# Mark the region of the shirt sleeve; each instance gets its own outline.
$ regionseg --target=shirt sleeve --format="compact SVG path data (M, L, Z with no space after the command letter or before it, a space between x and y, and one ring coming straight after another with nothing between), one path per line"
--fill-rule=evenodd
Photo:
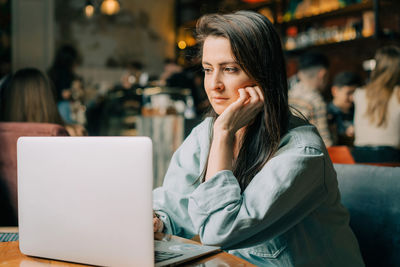
M153 208L163 221L164 225L164 232L188 238L190 238L197 234L194 228L190 217L188 213L188 198L190 195L200 183L199 177L202 170L200 167L201 159L199 135L207 122L204 122L203 124L194 129L177 150L172 157L162 186L153 190Z
M202 243L209 245L218 245L224 248L235 249L255 245L267 239L273 238L286 231L299 222L321 204L327 196L324 180L324 156L322 152L312 147L296 147L279 153L266 164L263 168L253 179L242 194L236 178L231 171L226 170L218 172L214 177L198 186L190 195L188 208L195 232L199 233Z

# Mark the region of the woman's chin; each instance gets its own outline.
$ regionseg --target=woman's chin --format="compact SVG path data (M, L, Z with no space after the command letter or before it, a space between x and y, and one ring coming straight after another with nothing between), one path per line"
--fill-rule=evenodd
M225 109L226 108L217 107L213 107L214 112L218 115L222 114Z

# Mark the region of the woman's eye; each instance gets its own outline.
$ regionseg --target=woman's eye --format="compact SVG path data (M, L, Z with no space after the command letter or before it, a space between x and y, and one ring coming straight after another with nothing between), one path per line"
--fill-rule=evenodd
M203 68L203 72L207 74L207 73L211 73L212 71L212 69L208 68Z
M238 71L238 69L234 67L227 67L226 66L225 71L229 73L234 73Z

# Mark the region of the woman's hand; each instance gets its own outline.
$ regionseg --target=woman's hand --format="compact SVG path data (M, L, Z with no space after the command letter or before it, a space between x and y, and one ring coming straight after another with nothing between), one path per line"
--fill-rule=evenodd
M261 90L257 85L253 87L247 87L239 89L239 97L235 102L231 104L219 115L214 124L213 140L211 145L206 174L205 177L205 181L209 180L212 177L218 172L222 170L232 170L232 162L234 157L235 135L237 131L250 123L263 108L264 100ZM238 140L236 140L236 145L238 144Z
M222 131L228 133L232 136L241 128L249 124L263 108L264 101L264 97L261 90L257 85L253 87L247 87L238 89L239 94L239 98L225 109L220 115L217 119L214 124L214 134L219 131Z
M162 232L164 227L164 225L161 219L159 219L159 218L155 212L153 210L153 231L156 232Z

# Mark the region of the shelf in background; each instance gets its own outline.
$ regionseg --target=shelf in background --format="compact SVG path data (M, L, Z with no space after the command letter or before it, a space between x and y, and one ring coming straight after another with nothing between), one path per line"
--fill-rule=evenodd
M287 26L291 25L306 24L304 23L314 22L318 20L321 20L338 16L350 15L351 14L356 13L367 10L371 10L373 9L373 5L372 1L369 1L364 3L352 4L343 8L341 8L334 10L330 12L322 13L317 15L295 19L285 22L280 23L280 25L287 25Z
M360 37L362 38L358 38L339 42L323 43L324 44L312 45L303 47L290 50L284 50L286 55L294 55L299 54L307 50L317 49L320 48L324 49L339 45L357 45L361 43L368 42L375 40L377 39L373 37Z

